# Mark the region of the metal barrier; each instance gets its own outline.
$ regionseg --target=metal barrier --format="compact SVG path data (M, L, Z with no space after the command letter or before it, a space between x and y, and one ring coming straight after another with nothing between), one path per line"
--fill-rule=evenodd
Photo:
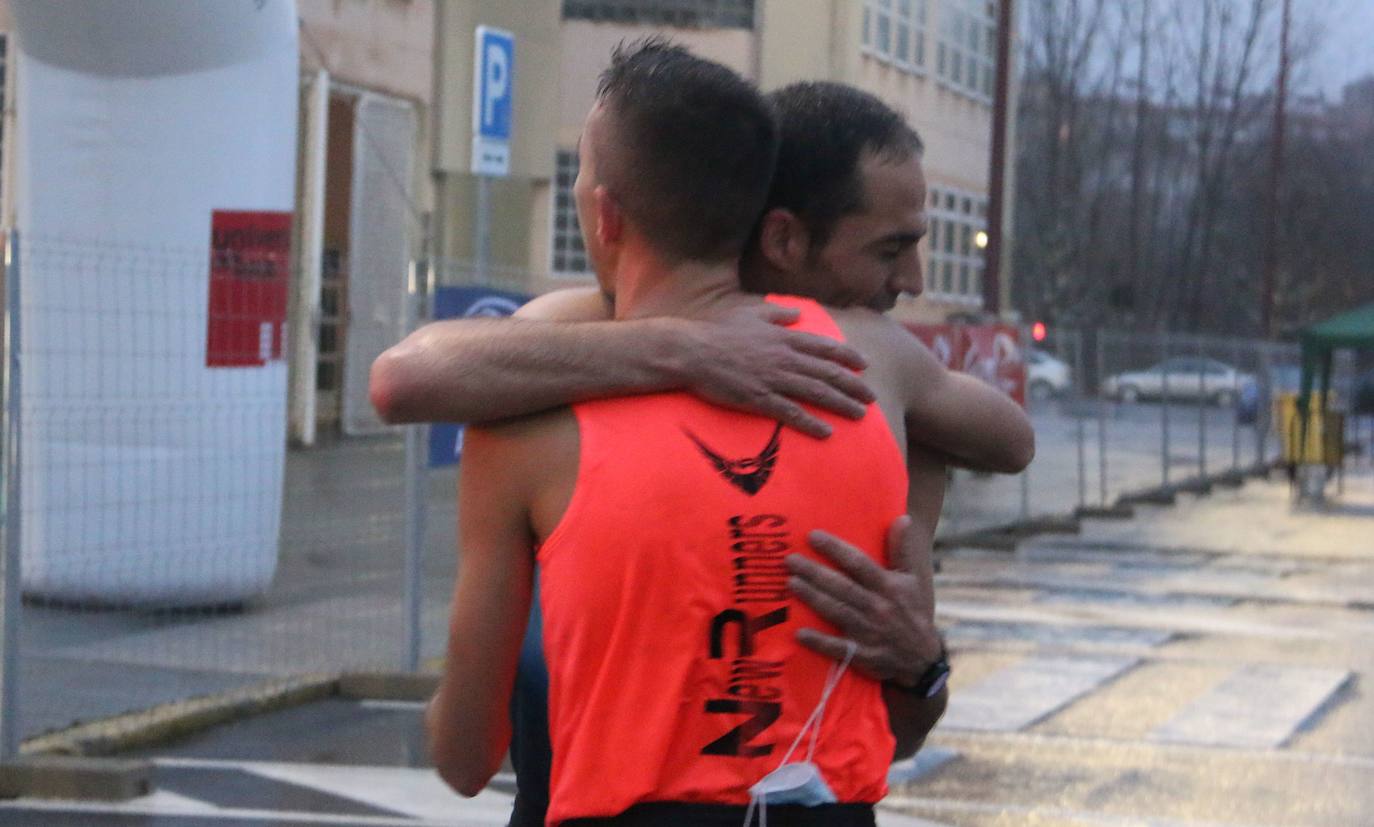
M216 327L255 324L263 299L254 286L217 311L207 291L210 254L197 250L28 237L10 244L6 267L7 375L5 542L0 750L12 757L21 740L72 724L253 684L274 677L347 670L401 668L406 625L401 560L405 476L400 442L395 434L343 440L313 451L286 451L286 368L269 325L241 352L227 348Z
M1161 333L1125 333L1100 330L1051 329L1043 342L1028 344L1028 410L1037 434L1036 458L1020 481L954 470L939 535L952 538L1040 517L1100 512L1126 500L1156 498L1177 490L1204 490L1217 481L1234 482L1240 474L1274 462L1278 445L1270 402L1282 389L1296 385L1299 356L1297 347L1269 342ZM1050 370L1068 379L1051 383L1046 377Z
M207 367L206 251L145 249L103 243L24 239L7 253L4 555L0 624L0 757L13 756L21 739L71 724L285 676L364 669L415 670L443 651L456 561L456 470L428 467L427 428L389 429L379 435L323 439L316 448L285 450L285 366L261 338L235 367ZM1018 478L953 471L940 532L946 537L1108 506L1164 485L1195 487L1272 462L1277 448L1269 400L1296 382L1297 349L1280 344L1178 335L1059 329L1034 346L1027 405L1039 442L1035 462ZM518 290L530 282L521 272L489 272L480 278L466 262L416 263L394 283L406 294L399 317L376 320L401 334L433 315L431 297L446 284Z

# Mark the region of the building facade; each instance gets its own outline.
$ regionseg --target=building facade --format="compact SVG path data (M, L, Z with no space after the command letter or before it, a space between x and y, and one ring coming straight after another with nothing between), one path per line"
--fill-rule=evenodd
M576 143L600 73L616 44L658 32L738 71L768 90L799 80L825 79L850 83L872 92L904 114L925 140L932 231L922 249L928 279L924 297L903 300L895 312L908 321L934 321L981 308L983 256L977 240L985 224L996 4L986 0L395 0L294 0L300 20L300 112L293 279L289 325L290 435L297 444L313 445L319 433L365 434L383 429L367 399L369 364L405 329L407 271L412 261L434 261L438 284L486 283L530 294L591 282L571 194L577 167ZM516 36L510 174L482 182L471 173L474 30L479 24L505 29ZM0 132L0 203L6 227L16 224L9 192L14 162L7 137L23 106L13 104L13 76L24 69L14 45L9 0L0 0L0 76L4 78L4 127Z
M906 319L932 321L981 309L983 252L979 243L986 219L997 13L996 0L530 0L516 5L493 0L455 0L441 4L436 47L437 113L435 169L439 254L449 260L471 261L476 253L477 183L467 170L470 139L472 31L479 22L508 29L517 36L515 133L511 176L491 183L490 279L535 293L586 282L590 277L571 194L577 166L576 143L600 73L616 43L658 33L666 35L697 53L730 66L768 90L799 80L824 79L850 83L873 93L905 115L925 140L932 231L923 249L928 280L924 297L904 300L896 312Z

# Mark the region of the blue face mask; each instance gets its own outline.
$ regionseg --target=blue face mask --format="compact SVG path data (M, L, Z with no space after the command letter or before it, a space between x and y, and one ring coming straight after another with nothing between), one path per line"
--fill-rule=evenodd
M837 799L815 764L809 761L784 764L764 777L750 788L751 796L756 799L774 805L791 804L807 806L837 803Z
M751 801L746 813L744 827L749 827L757 808L761 827L767 827L767 809L769 805L791 805L814 806L837 803L837 798L812 760L817 744L825 706L857 650L857 644L848 640L846 656L840 663L832 666L820 699L778 767L750 787ZM808 732L812 734L805 761L788 762Z

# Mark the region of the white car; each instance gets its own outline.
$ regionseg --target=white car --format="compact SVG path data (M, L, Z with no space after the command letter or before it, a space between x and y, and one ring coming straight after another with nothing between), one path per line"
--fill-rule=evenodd
M1145 398L1179 400L1207 400L1224 407L1233 405L1244 387L1255 380L1253 375L1241 372L1229 365L1213 359L1190 357L1175 357L1141 371L1127 372L1108 377L1103 383L1102 390L1104 395L1126 403L1133 403Z
M1068 364L1040 350L1027 349L1027 395L1031 400L1042 401L1068 392L1072 385L1072 372Z

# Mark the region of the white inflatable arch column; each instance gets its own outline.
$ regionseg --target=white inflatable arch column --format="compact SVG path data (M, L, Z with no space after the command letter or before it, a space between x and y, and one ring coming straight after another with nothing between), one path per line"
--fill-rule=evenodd
M284 464L286 371L280 334L264 324L261 358L225 365L208 345L212 213L247 211L285 223L293 206L298 88L297 18L294 0L139 0L135 3L80 0L12 0L20 51L16 218L21 234L24 411L22 563L26 593L65 601L174 605L240 602L266 590L276 570Z

